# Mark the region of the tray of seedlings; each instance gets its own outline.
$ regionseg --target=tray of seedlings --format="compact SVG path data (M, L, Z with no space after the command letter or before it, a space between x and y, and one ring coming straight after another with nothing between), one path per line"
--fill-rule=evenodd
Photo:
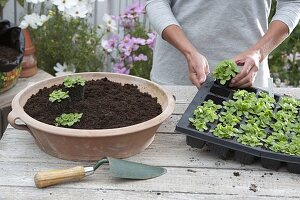
M288 171L294 173L300 173L300 100L289 96L275 94L272 98L267 91L256 88L240 89L228 87L228 83L238 72L238 67L231 61L227 60L219 63L213 73L213 78L210 76L197 93L176 126L176 132L182 133L186 135L186 142L190 147L202 148L206 144L221 158L226 159L233 155L235 160L243 164L251 164L258 158L260 158L262 166L269 169L277 170L282 164L286 164Z

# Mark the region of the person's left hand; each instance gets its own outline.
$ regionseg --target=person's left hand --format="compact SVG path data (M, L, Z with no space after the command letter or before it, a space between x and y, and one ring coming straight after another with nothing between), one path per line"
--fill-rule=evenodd
M240 71L231 81L230 87L247 88L252 86L257 72L259 68L260 58L261 60L261 55L259 50L248 50L238 55L233 59L238 66L242 66Z

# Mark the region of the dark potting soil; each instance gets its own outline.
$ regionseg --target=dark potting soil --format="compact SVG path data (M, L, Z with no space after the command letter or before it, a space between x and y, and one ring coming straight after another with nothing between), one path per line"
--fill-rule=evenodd
M119 83L113 82L104 77L103 79L87 81L84 90L84 99L80 101L68 102L64 102L63 108L59 109L52 104L48 99L51 92L56 89L65 89L63 85L57 85L50 88L43 88L29 99L24 107L25 112L37 120L49 124L54 125L56 116L57 117L64 113L83 113L79 123L75 124L70 128L83 129L101 129L116 128L128 126L143 122L153 118L160 114L162 111L161 105L157 103L157 97L154 98L147 93L140 92L136 85L128 84L122 85Z
M19 52L16 50L10 47L2 45L0 45L0 63L3 62L3 63L7 62L11 62L15 61L18 56L19 56Z

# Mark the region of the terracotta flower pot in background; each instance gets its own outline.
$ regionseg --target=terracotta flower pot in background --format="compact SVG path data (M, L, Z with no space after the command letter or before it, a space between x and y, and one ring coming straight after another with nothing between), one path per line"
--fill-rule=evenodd
M37 62L34 54L35 52L35 48L33 44L31 39L29 30L27 29L22 29L25 40L25 50L23 60L21 64L22 68L21 74L20 77L30 77L36 74L37 72Z

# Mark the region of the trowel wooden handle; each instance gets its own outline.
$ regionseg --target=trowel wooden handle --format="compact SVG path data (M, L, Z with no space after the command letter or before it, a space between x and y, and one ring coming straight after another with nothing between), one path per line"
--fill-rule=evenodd
M39 172L35 175L34 179L36 187L41 188L47 187L49 186L67 182L78 181L85 177L85 171L83 166L79 166L75 167L66 169L58 170L51 170L47 171Z

